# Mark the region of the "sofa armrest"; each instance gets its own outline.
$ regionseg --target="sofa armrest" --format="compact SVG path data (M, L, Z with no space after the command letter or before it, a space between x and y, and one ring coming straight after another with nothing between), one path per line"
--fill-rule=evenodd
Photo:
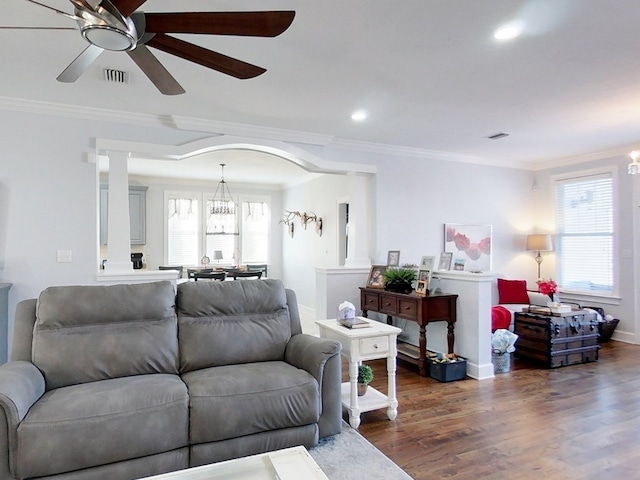
M0 366L0 478L12 478L9 473L10 469L9 464L13 457L16 448L17 438L17 427L32 406L45 393L45 381L43 375L32 363L25 361L12 361Z
M342 405L341 394L342 366L340 354L342 348L340 342L333 340L320 338L304 334L299 334L291 337L285 352L285 362L308 372L316 378L320 387L321 403L320 407L321 415L319 422L319 437L322 438L340 433L342 422Z

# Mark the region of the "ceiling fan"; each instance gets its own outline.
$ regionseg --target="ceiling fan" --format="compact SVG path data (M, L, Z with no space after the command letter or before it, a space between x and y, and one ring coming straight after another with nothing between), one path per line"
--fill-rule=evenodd
M144 4L146 0L69 0L74 8L74 13L70 14L33 0L24 0L54 11L76 21L82 36L89 44L56 79L62 82L75 82L89 66L105 50L126 52L163 95L179 95L186 92L147 47L151 47L240 79L253 78L265 72L264 68L244 62L168 35L172 33L274 37L284 32L291 24L295 15L293 11L217 12L147 13L136 10Z

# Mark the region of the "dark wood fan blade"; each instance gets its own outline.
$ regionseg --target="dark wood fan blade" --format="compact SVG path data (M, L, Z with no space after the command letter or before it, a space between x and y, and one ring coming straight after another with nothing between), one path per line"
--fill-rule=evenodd
M186 92L175 79L149 50L145 45L138 45L134 50L126 52L158 89L163 95L178 95Z
M275 11L271 12L212 12L166 13L145 13L146 21L146 31L156 33L182 33L228 35L274 37L285 31L291 24L295 16L295 11Z
M133 13L141 6L145 3L146 0L111 0L111 2L118 10L124 17L129 17Z
M170 54L218 71L240 79L246 79L255 77L265 72L266 69L241 61L184 41L162 34L157 34L145 44Z

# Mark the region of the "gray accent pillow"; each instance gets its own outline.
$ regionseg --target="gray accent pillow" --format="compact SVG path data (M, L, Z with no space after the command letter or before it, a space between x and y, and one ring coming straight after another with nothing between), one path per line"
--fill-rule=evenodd
M37 302L32 351L33 362L44 374L48 390L64 386L124 376L155 373L177 373L178 361L177 318L175 310L175 290L169 281L127 285L50 287L42 292Z

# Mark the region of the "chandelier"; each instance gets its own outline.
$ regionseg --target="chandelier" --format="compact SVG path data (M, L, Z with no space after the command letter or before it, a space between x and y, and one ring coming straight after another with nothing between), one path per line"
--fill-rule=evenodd
M628 174L633 175L640 173L640 163L638 163L638 159L640 156L640 151L636 150L633 151L629 153L630 158L631 156L632 162L628 164Z
M209 212L212 217L212 224L208 225L207 234L222 235L238 235L236 217L236 212L237 208L226 182L224 178L224 168L227 164L220 164L222 170L221 179L218 184L212 200L210 202Z

